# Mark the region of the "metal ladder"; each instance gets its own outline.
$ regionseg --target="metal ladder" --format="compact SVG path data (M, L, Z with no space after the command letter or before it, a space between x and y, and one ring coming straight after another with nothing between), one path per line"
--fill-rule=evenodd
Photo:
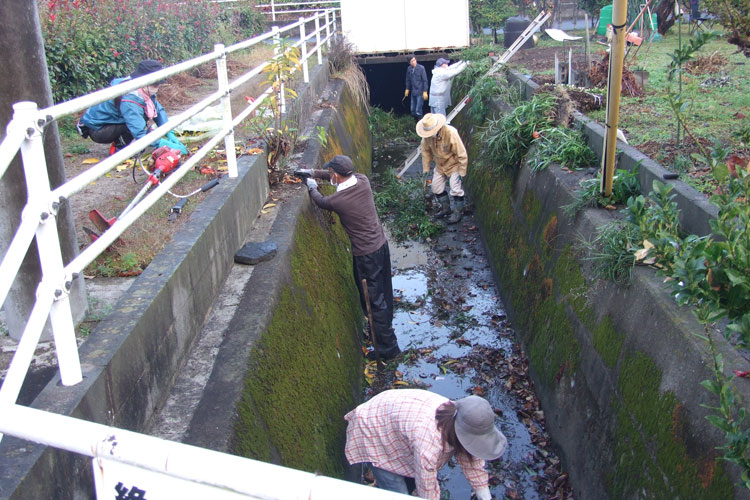
M551 16L550 12L541 11L538 15L498 59L484 76L492 75L501 69L507 62L520 48L541 26ZM421 150L419 146L407 159L404 166L397 176L400 179L421 154ZM469 100L469 94L460 101L446 117L446 123L450 123L453 118L465 107Z

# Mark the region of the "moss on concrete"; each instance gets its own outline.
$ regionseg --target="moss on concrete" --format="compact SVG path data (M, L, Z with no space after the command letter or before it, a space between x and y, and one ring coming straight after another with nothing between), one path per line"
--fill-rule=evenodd
M544 301L536 308L530 322L531 335L528 343L530 360L542 383L550 387L554 385L563 374L572 375L580 364L580 347L574 333L573 328L566 314L564 305L558 303L551 298Z
M600 355L605 364L610 368L614 368L616 364L620 354L624 340L624 335L616 331L609 316L607 316L597 324L593 331L593 343L595 348Z
M324 162L332 159L334 155L345 154L352 158L356 171L366 174L370 173L372 164L371 153L371 135L367 118L367 113L358 106L345 83L342 87L340 101L335 111L337 126L331 126L327 132L328 139L323 158Z
M337 220L331 227L319 216L309 211L299 219L296 230L295 245L291 260L292 282L283 288L269 327L255 347L249 366L244 393L235 425L235 453L262 460L277 459L281 464L303 470L314 471L337 477L343 477L342 451L345 439L344 413L355 405L355 395L359 394L361 360L359 330L362 320L357 291L352 278L351 257L347 249L348 240Z
M600 406L591 431L604 433L605 447L598 453L597 464L592 464L588 456L570 456L574 469L595 482L606 476L604 487L611 498L682 498L735 498L733 486L721 463L716 462L714 450L698 451L706 442L688 425L687 412L672 393L660 394L661 372L653 360L640 353L624 358L625 332L618 331L609 315L598 321L589 301L590 289L575 249L557 237L561 228L556 214L547 210L530 183L523 189L523 199L513 198L517 172L488 164L482 154L480 141L474 140L469 150L470 163L466 185L488 249L489 259L519 336L527 350L540 393L560 409L587 404L585 398L602 390L598 380L586 380L587 372L580 380L584 385L557 387L561 376L574 374L580 368L585 354L587 367L599 356L617 382L617 390L613 390L611 405ZM591 337L595 350L582 350L578 340ZM560 422L591 416L555 415ZM466 122L460 131L465 132L473 125ZM601 443L597 437L588 442Z
M734 497L733 487L721 464L716 463L712 451L709 455L693 457L689 455L685 441L682 408L672 392L660 393L661 372L654 361L641 353L637 353L624 360L618 380L618 389L622 402L616 405L617 422L613 452L613 462L612 472L607 478L613 499L636 498L726 499Z
M557 284L558 293L571 307L580 322L590 330L595 326L594 313L588 305L587 296L588 288L579 263L571 246L567 244L562 250L556 261L553 273Z

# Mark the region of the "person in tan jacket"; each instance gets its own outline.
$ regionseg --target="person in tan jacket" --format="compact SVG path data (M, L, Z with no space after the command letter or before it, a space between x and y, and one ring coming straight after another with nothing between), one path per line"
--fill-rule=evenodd
M462 179L467 173L468 158L465 147L456 129L446 123L446 117L441 114L428 113L416 124L416 132L422 138L421 148L423 175L429 174L430 162L434 160L436 165L433 175L431 188L441 207L436 217L440 218L450 214L448 224L456 224L461 220L464 203L464 191L462 185ZM449 194L453 197L453 208L451 212L449 195L445 191L447 182L450 188Z

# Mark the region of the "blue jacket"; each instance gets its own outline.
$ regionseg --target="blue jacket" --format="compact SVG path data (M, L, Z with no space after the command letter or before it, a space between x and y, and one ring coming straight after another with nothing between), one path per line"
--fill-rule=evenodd
M125 123L136 141L148 133L147 122L145 111L145 101L136 90L121 97L119 108L115 105L115 100L106 101L89 108L82 117L80 122L90 128L96 130L105 125ZM156 109L155 123L159 126L169 121L167 115L161 104L157 101L156 96L152 95L152 100ZM116 85L130 79L129 76L112 80L111 85Z
M405 88L411 91L416 95L428 91L428 81L425 69L423 65L417 63L413 69L410 64L406 70Z

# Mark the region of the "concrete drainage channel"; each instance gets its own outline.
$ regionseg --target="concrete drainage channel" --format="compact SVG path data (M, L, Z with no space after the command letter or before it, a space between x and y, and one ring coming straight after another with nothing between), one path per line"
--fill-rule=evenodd
M545 418L528 372L528 360L517 340L496 287L470 202L462 221L454 226L447 226L445 232L428 243L408 242L404 244L391 243L392 264L395 269L393 284L396 307L393 325L404 355L373 380L372 387L365 391L367 397L384 388L423 388L452 399L459 399L473 393L488 399L497 415L496 424L508 438L508 449L502 458L488 463L492 498L523 498L529 500L553 497L570 498L571 488L545 429ZM444 498L464 499L470 497L472 489L459 468L449 463L439 473ZM386 147L375 156L404 160ZM406 175L418 175L422 165L418 162ZM390 159L381 163L393 165L402 163Z

